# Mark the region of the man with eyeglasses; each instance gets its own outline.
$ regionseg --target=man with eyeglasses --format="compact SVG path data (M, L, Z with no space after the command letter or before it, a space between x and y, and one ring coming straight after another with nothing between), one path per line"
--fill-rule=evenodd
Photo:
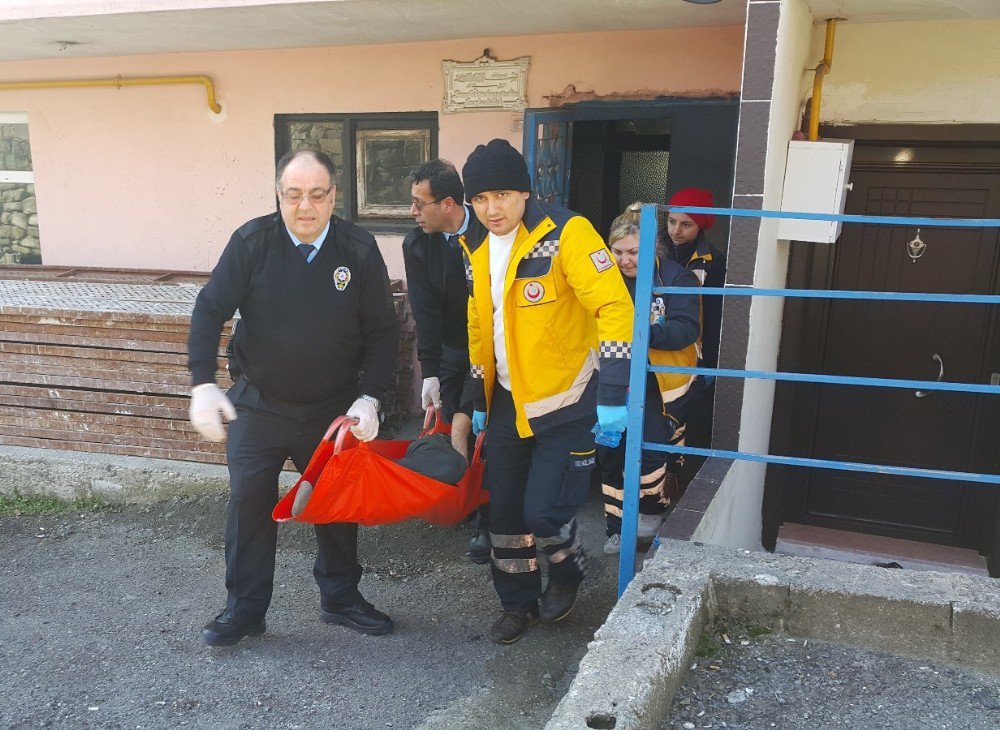
M189 366L193 380L190 421L203 437L216 443L227 440L223 419L229 422L227 448L230 488L225 534L227 606L202 631L203 642L213 646L228 646L265 631L265 616L273 591L277 526L270 515L278 499L278 477L287 458L303 472L330 422L343 413L356 419L351 432L364 442L378 435L380 401L390 390L398 356L398 330L386 267L373 235L333 215L336 191L334 162L324 153L305 149L284 155L277 165L276 188L280 212L249 221L234 233L194 306L189 339ZM320 589L321 620L375 636L391 632L392 620L365 600L357 589L362 570L357 559L357 524L335 523L315 526L318 550L313 573ZM241 316L232 349L239 375L226 396L215 383L218 347L223 326L238 309Z
M469 394L462 398L469 371L467 319L468 291L462 255L458 237L466 231L472 214L471 207L464 204L464 188L455 166L446 160L435 159L418 166L408 175L411 186L411 214L418 225L405 237L402 248L407 280L407 289L416 326L418 358L423 381L420 405L440 409L444 420L452 424L452 444L462 453L469 457L468 441L471 430L472 401ZM463 558L475 563L486 564L491 559L488 532L488 504L477 511L477 533L471 540Z

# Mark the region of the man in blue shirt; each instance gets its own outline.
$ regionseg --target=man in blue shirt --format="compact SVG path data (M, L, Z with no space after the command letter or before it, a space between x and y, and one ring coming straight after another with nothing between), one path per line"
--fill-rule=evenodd
M277 165L276 188L280 211L251 220L235 231L195 304L189 338L189 368L192 374L191 423L206 440L227 442L230 489L225 535L227 601L225 609L204 627L202 639L211 646L233 645L246 636L262 634L273 588L277 527L271 515L278 498L278 477L288 457L303 472L332 419L345 413L357 420L351 430L358 439L366 442L378 435L380 402L390 392L398 357L398 329L385 265L373 235L333 215L336 190L334 162L322 152L303 150L284 156ZM369 634L386 634L394 628L391 619L368 603L357 590L362 571L357 559L357 524L338 523L315 526L318 551L313 573L320 589L321 620ZM238 378L225 395L215 383L221 328L239 309L240 323L231 345Z
M416 325L418 358L423 379L421 401L423 409L433 406L441 410L442 417L452 425L452 444L462 453L469 457L468 441L471 431L472 395L462 396L469 373L467 318L468 288L458 236L464 233L470 221L471 207L463 204L464 188L455 166L446 160L436 159L422 164L411 172L411 214L418 225L404 239L403 252L409 298ZM463 557L472 562L484 564L490 561L490 546L488 534L488 505L484 505L477 514L477 531Z

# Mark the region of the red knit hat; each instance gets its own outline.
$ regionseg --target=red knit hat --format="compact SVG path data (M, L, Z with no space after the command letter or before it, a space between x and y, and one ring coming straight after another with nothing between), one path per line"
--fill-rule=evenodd
M675 206L714 207L713 196L711 192L705 189L695 188L685 188L675 193L669 200L668 205ZM709 214L689 213L687 214L701 230L707 230L713 227L715 220L715 214Z

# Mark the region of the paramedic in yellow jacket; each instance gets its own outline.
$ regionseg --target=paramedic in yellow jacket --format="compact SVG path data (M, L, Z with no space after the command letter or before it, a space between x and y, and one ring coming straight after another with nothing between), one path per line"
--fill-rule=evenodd
M623 431L626 425L626 396L634 305L610 253L591 224L581 215L534 199L525 160L507 141L496 139L473 150L463 170L467 198L477 215L462 239L471 292L468 321L471 370L476 389L473 429L486 429L486 481L491 494L492 577L504 610L490 632L494 642L513 643L540 618L551 623L565 618L573 608L586 563L574 516L587 494L596 459L592 429L596 420L604 431ZM536 546L546 553L549 579L543 595Z

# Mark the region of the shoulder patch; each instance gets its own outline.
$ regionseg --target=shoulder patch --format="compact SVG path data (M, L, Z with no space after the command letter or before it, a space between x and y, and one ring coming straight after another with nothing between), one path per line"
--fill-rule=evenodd
M614 263L610 253L606 248L602 248L593 252L589 255L592 262L599 273L613 267Z

